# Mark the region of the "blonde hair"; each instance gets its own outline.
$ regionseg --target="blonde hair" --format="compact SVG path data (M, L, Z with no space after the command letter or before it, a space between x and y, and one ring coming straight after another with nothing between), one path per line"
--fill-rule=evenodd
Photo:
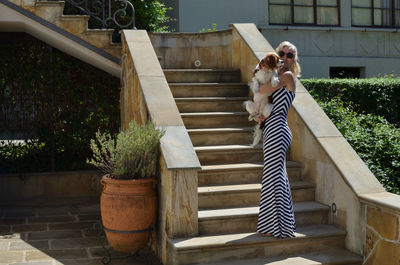
M291 67L290 71L298 77L300 77L301 68L298 62L299 61L298 57L298 53L297 49L295 45L288 41L284 41L280 43L276 49L276 53L279 53L284 47L288 47L289 49L293 51L294 55L294 60L295 60L292 66Z

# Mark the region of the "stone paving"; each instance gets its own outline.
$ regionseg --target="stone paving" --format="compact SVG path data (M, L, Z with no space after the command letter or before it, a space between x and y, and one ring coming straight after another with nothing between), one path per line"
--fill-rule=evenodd
M4 207L0 207L0 265L59 265L63 264L70 265L102 265L101 259L106 255L97 236L98 234L93 225L100 220L100 212L98 203L85 203L87 204L46 206L36 206L30 207L26 206ZM162 265L151 250L147 249L141 251L135 256L128 258L121 258L127 255L124 253L113 252L107 244L107 248L111 250L113 258L111 265L143 265L147 264ZM106 239L103 233L100 237L105 244Z

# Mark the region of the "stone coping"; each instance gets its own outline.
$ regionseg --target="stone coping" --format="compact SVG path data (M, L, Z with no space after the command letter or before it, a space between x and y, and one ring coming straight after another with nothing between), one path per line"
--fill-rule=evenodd
M166 129L165 135L162 138L160 143L162 156L165 160L168 169L201 169L200 164L175 102L165 76L151 42L149 36L145 30L122 30L123 45L127 46L128 54L122 55L131 57L132 64L125 66L133 68L138 80L148 113L152 122L157 126ZM132 69L128 69L126 71L131 71Z
M208 34L213 34L218 35L222 33L227 33L231 32L231 29L228 29L224 30L220 30L208 32L152 32L148 34L151 35L165 35L170 37L172 36L181 37L192 36Z
M359 197L361 202L374 205L374 206L383 207L381 206L388 208L397 212L398 213L400 213L400 197L399 195L388 192L377 192L379 193L374 193L360 194Z

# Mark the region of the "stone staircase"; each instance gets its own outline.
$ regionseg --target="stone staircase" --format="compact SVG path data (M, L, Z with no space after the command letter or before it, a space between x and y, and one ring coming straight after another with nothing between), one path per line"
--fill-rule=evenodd
M292 191L297 229L296 238L281 239L262 237L255 232L256 228L261 185L262 153L262 146L251 147L253 122L249 122L241 103L248 99L248 89L246 84L240 82L240 71L232 69L164 69L164 72L202 167L198 175L198 214L199 236L190 238L168 238L168 264L236 264L240 265L259 264L362 264L362 258L346 250L345 245L346 231L329 224L328 219L330 207L315 201L315 186L302 178L302 164L293 161L287 161L287 169Z
M21 7L35 15L76 36L94 46L119 59L121 57L122 49L122 45L119 43L112 43L112 37L113 29L88 29L88 23L90 16L86 15L64 15L63 10L65 5L65 1L49 1L27 0L8 0L16 5Z

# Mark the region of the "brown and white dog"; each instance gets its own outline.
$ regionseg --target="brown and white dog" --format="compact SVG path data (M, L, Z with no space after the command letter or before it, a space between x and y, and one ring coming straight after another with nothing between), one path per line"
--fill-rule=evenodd
M244 102L245 109L250 113L249 120L253 120L257 117L263 116L266 118L271 114L273 107L273 103L269 102L269 98L272 94L263 94L259 93L259 85L264 83L271 82L272 86L275 87L279 84L279 80L277 70L282 65L282 61L280 60L278 55L274 53L268 53L259 63L254 71L252 81L250 84L250 87L253 93L253 99ZM254 129L253 142L253 146L257 144L261 140L262 132L258 123Z

